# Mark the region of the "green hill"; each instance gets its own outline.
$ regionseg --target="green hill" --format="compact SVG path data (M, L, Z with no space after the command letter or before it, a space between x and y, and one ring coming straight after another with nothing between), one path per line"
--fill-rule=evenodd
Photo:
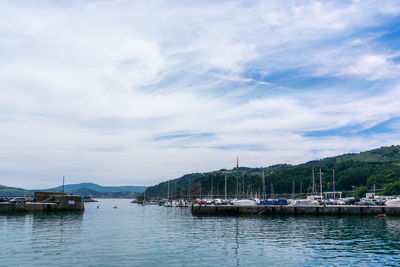
M321 167L322 175L322 184L324 192L333 190L333 169L335 173L335 190L350 191L364 192L372 187L385 189L387 194L400 194L400 146L390 146L359 153L348 154L327 158L317 161L312 161L298 165L281 164L263 168L242 168L230 170L223 170L206 173L198 173L188 174L170 181L170 197L193 197L195 184L196 186L196 194L209 195L213 190L213 195L224 196L225 174L227 178L227 194L235 197L237 190L240 195L254 193L261 194L263 186L261 174L264 170L267 195L271 193L272 186L275 194L283 195L292 194L293 181L295 185L295 192L307 193L312 191L312 169L315 169L315 179L319 186L319 177L317 173ZM164 182L150 187L145 191L146 196L153 197L167 197L168 182Z
M69 193L73 193L78 195L95 197L118 198L131 198L139 195L144 192L147 187L143 186L103 186L93 183L81 183L77 184L68 184L64 186L65 192ZM63 189L62 185L54 188L46 189L43 191L60 191Z
M22 189L20 188L8 187L0 185L0 197L7 196L13 197L16 196L33 196L33 191Z
M104 194L113 193L123 192L130 193L142 193L148 187L144 186L103 186L93 183L80 183L78 184L68 184L64 186L64 190L69 191L73 191L85 189L94 191L98 193L106 193ZM57 191L62 190L63 186L58 186L58 187L47 189L45 190L55 190Z
M65 190L65 192L83 196L89 196L97 198L132 198L141 194L142 193L125 191L105 192L99 192L91 189L83 188L78 188L80 189L69 190Z
M337 162L351 160L364 162L375 163L400 163L400 146L393 146L395 145L388 147L383 147L376 149L364 152L350 154L346 154L339 156L333 158L335 158Z
M100 197L117 198L131 198L139 195L147 188L144 186L102 186L97 184L91 183L83 183L79 184L73 184L65 185L64 188L65 192L79 195L84 196ZM47 189L39 190L29 190L18 188L8 187L0 185L0 197L7 196L33 196L34 191L62 191L62 186Z

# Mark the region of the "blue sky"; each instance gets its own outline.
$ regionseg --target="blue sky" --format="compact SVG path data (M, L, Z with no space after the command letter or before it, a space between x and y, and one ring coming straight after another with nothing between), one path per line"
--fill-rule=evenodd
M105 185L150 185L191 172L201 172L234 167L237 155L242 166L257 167L280 163L295 164L324 157L400 143L400 3L396 1L251 1L151 1L5 1L0 3L0 16L7 19L0 22L0 184L32 188L58 186L64 174L68 183L93 182Z

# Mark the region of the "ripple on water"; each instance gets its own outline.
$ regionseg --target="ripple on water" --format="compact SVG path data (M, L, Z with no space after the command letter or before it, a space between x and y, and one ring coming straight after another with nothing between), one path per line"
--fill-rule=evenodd
M56 262L58 266L82 265L88 266L251 266L280 265L284 266L315 265L354 265L365 266L388 265L396 266L400 261L400 218L358 217L354 216L342 217L289 216L285 217L251 216L238 217L232 216L192 216L189 209L131 205L128 200L116 200L108 199L95 203L87 203L85 213L62 213L7 215L0 215L0 262L17 266L48 265ZM119 209L112 209L116 204ZM100 209L95 208L100 204Z

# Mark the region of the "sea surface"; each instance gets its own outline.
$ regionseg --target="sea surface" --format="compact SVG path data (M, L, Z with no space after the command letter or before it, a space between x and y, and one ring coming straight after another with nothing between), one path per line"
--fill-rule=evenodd
M400 217L318 216L273 216L224 216L192 216L189 208L171 208L133 204L127 199L100 199L98 203L86 203L85 213L56 213L0 215L0 266L197 266L343 266L400 266Z

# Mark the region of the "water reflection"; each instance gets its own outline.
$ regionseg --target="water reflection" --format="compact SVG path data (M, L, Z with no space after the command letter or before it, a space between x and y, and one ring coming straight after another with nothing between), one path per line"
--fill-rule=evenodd
M78 238L70 238L73 237L79 237L81 233L81 228L83 220L83 212L55 212L53 213L48 213L34 214L31 217L32 232L31 233L31 248L33 251L40 252L45 251L44 255L55 254L61 254L63 250L70 246L76 245L81 240Z
M223 241L224 255L231 255L235 266L246 266L252 262L260 262L273 264L284 260L285 265L291 265L321 263L329 263L333 264L350 262L357 264L368 262L381 263L386 263L400 260L398 254L400 250L400 218L394 217L389 218L346 216L322 216L318 217L310 216L299 216L295 217L289 216L266 216L240 217L232 216L217 217L201 215L193 217L193 223L197 226L196 239L210 239L206 234L214 233L214 229L220 230L219 238Z
M393 217L379 218L375 217L339 216L296 216L192 216L189 209L167 208L155 206L143 206L131 204L126 200L102 200L98 204L88 205L85 213L54 213L3 215L0 219L0 262L18 266L29 264L37 266L57 262L57 265L99 265L128 266L132 265L153 266L263 266L268 265L299 266L328 265L397 265L400 261L400 218ZM112 209L116 204L119 209ZM100 204L100 209L95 208Z
M236 241L235 251L236 265L239 266L240 266L239 255L239 242L240 244L239 239L239 220L240 219L236 218L235 223L235 243Z

